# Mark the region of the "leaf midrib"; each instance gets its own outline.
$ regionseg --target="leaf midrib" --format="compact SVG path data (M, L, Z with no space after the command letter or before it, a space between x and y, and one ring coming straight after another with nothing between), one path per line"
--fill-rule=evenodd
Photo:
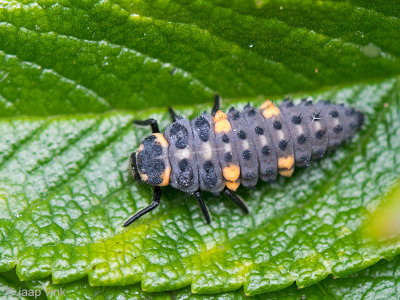
M84 166L75 174L71 174L68 179L64 182L56 185L49 189L52 190L56 190L62 186L66 185L78 175L79 175L82 170L84 170ZM116 190L111 191L108 195L103 198L107 199L114 194L123 189L125 188L128 183L126 181L123 185ZM21 217L28 213L28 211L30 211L36 208L40 201L37 201L36 204L31 204L29 209L25 211L21 212ZM127 129L130 124L122 128L113 135L115 139L119 137L120 133L123 128ZM102 153L102 151L98 151L97 153L96 151L94 156L87 159L87 163L91 163L90 162L93 158L94 157ZM52 192L47 195L46 199L50 199L52 195L56 192ZM269 220L267 220L271 222L275 219L282 217L283 216L276 216ZM72 225L77 221L81 218L79 218L75 220L70 224ZM60 116L56 117L50 117L50 119L53 118L58 119ZM101 118L95 123L97 124L102 120ZM144 110L147 111L154 111L154 109L147 109L149 110ZM325 190L328 190L327 185L323 185L325 186ZM75 141L76 142L80 141L78 137ZM319 196L317 196L312 199L316 199L320 197ZM331 178L330 183L334 182L333 178L332 180ZM187 108L193 106L182 106ZM95 129L95 127L91 125L91 128ZM147 223L145 224L151 223L150 219ZM64 115L63 117L68 117L68 115ZM350 156L353 158L354 154ZM313 200L309 202L310 203L314 202L313 201ZM40 167L39 164L36 168ZM200 104L196 106L200 107ZM135 112L135 114L137 113L141 113L139 112ZM260 225L262 226L260 227L264 226L266 225ZM87 133L86 134L90 133L90 131ZM382 100L380 101L384 101L386 100ZM321 192L319 195L322 194ZM233 100L232 103L234 103ZM109 145L109 143L106 144ZM340 169L343 170L343 168ZM103 240L104 241L107 239Z

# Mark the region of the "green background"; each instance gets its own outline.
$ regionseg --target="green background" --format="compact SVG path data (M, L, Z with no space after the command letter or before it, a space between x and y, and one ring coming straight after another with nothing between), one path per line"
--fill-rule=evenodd
M254 294L261 298L394 298L398 297L398 269L399 238L393 238L378 242L363 234L372 212L388 200L387 191L398 188L400 169L400 89L399 82L400 6L396 2L372 1L176 1L73 1L0 1L0 186L0 294L10 287L65 288L69 297L104 298L217 298L235 299ZM297 170L291 179L280 178L275 184L258 183L256 191L238 190L249 205L251 213L248 217L223 197L205 196L213 217L211 226L205 225L195 201L167 187L160 208L127 229L120 227L124 220L138 209L148 205L152 194L150 188L134 183L127 172L128 155L149 132L148 128L133 128L130 121L151 116L159 119L162 129L170 122L165 107L172 105L183 115L191 118L211 108L214 93L222 95L225 110L232 104L240 108L249 101L257 106L266 98L280 101L283 97L325 99L355 107L366 114L366 125L352 142L306 170ZM376 263L383 258L395 260Z

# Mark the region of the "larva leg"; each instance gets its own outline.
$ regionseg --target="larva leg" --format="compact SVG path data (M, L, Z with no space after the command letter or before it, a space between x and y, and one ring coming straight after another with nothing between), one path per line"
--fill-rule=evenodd
M220 105L221 103L219 95L216 94L214 97L214 103L211 114L213 116L215 116L216 112L220 109Z
M211 221L211 218L209 210L201 196L200 191L198 191L194 193L194 194L201 208L205 219L208 225Z
M160 131L158 125L157 120L150 118L151 119L143 120L134 120L133 123L137 125L144 126L150 125L153 133L160 133Z
M153 199L151 204L147 207L138 212L125 222L123 226L126 227L144 215L155 209L160 204L161 194L161 189L159 186L155 186L154 188Z
M173 122L175 122L180 119L182 119L182 117L177 114L176 113L171 107L168 107L168 111Z
M230 190L226 188L223 191L225 194L226 195L232 200L242 209L245 214L249 214L249 210L247 205L243 199L236 194Z

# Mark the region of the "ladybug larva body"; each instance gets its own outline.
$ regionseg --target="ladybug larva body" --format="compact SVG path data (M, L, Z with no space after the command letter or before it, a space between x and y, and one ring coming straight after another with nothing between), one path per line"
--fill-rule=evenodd
M326 153L334 150L354 135L363 123L364 118L362 113L341 104L332 104L328 101L321 101L315 104L305 99L298 105L285 99L279 107L267 99L257 110L248 103L241 112L232 107L225 113L220 110L219 96L216 96L212 114L205 113L191 121L177 116L171 108L170 112L173 122L166 128L164 135L160 133L156 120L134 121L140 125L151 125L153 134L143 139L137 151L131 154L130 168L136 179L154 186L154 193L151 205L140 211L128 220L123 226L127 226L159 205L161 194L161 187L169 185L186 193L194 195L199 202L207 222L211 222L207 207L201 197L200 191L207 191L217 195L222 192L234 201L248 214L248 209L243 200L234 193L240 185L249 188L254 187L259 179L268 182L274 181L278 174L290 178L295 167L308 167L312 159L322 159Z

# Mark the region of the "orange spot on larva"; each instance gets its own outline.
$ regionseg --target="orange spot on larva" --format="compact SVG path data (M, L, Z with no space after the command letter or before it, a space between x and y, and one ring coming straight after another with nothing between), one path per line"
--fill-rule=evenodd
M269 100L265 100L267 101L264 101L260 107L261 110L263 110L269 106L269 105L274 104Z
M229 132L231 130L231 126L228 120L223 120L221 121L217 121L219 122L215 123L215 132L218 133L225 132Z
M285 158L284 157L280 158L279 157L278 164L278 168L281 169L291 169L293 167L294 163L294 158L293 156L289 156Z
M146 182L148 179L148 175L143 173L141 175L140 173L140 178L141 176L142 181Z
M225 132L229 132L231 129L231 125L227 118L227 115L220 110L218 110L213 119L214 123L214 129L216 133Z
M289 170L279 170L279 174L285 177L291 177L294 171L294 168L293 168Z
M215 115L213 119L213 120L215 123L219 121L227 119L227 115L223 112L220 110L218 110Z
M241 183L235 182L226 182L226 187L231 190L234 191L236 191L240 184Z
M169 145L169 144L161 133L153 133L152 135L156 136L156 139L159 144L163 147L168 147Z
M233 182L234 182L238 179L240 174L240 170L239 166L235 165L231 165L231 166L223 168L223 177L227 180Z
M161 186L167 186L169 183L170 176L171 172L171 168L169 167L168 166L162 174L161 177L164 180L158 185Z
M273 117L276 116L280 115L280 109L276 106L269 100L267 100L261 105L260 110L262 111L262 115L266 118L268 119Z

